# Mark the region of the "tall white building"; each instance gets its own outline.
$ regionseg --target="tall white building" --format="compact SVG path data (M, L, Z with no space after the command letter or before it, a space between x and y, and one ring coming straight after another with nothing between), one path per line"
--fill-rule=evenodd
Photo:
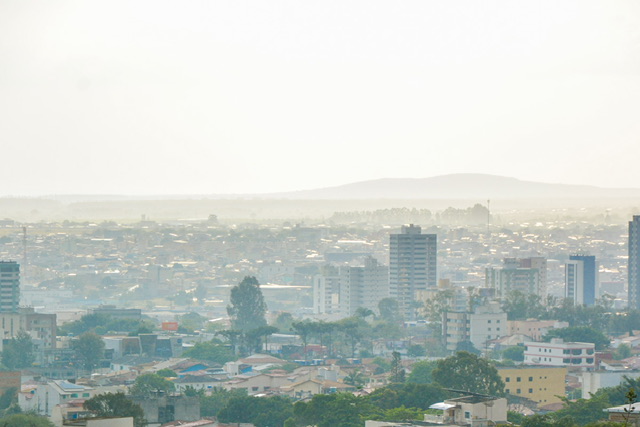
M389 296L388 267L380 264L372 257L366 257L363 266L344 266L338 267L326 266L321 274L316 276L313 283L314 313L331 315L335 318L348 317L354 315L357 309L361 307L377 311L379 301Z
M532 294L540 296L543 301L546 296L547 274L547 260L543 257L532 257L528 258L505 258L503 261L503 267L499 268L492 267L486 269L485 281L487 286L496 289L497 296L504 297L511 291L517 291L527 294Z
M442 324L447 350L451 351L455 351L460 343L470 341L477 350L485 350L488 341L500 338L508 335L508 331L507 314L501 310L498 302L492 302L487 305L478 307L473 313L464 311L465 312L446 311L443 315L443 320Z
M407 321L416 318L416 310L417 292L437 288L437 236L433 234L421 234L421 227L412 224L407 226L403 226L400 234L390 234L390 253L389 282L390 296L398 301L400 312Z

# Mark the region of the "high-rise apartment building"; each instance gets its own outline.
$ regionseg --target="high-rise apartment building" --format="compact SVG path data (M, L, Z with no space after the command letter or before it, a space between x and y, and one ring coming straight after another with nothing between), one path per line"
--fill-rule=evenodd
M634 215L633 220L629 222L628 260L628 307L632 309L640 309L640 215Z
M19 264L14 261L0 261L0 313L14 313L18 312L20 297L19 291L20 279L20 271Z
M314 303L314 313L330 315L334 318L342 318L354 315L358 308L365 308L377 313L379 300L389 297L389 281L388 266L380 265L374 257L366 257L363 266L325 266L321 274L314 277L313 287Z
M595 256L579 255L571 255L569 260L565 266L565 298L571 299L576 305L582 305L593 306L595 302L597 275Z
M531 294L538 295L543 301L546 296L547 268L545 257L531 257L529 258L505 258L503 261L504 266L501 268L491 267L486 269L485 274L486 286L495 289L497 295L503 298L511 291L517 291L527 294Z
M422 234L421 227L412 224L407 226L403 226L400 234L390 234L390 253L389 282L390 296L398 301L400 312L407 321L416 318L416 310L417 292L430 288L434 290L437 286L437 234Z

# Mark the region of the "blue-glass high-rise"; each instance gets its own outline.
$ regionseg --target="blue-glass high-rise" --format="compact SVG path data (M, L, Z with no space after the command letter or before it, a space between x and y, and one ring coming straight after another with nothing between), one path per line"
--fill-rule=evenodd
M583 255L570 255L570 261L581 261L582 271L582 299L581 303L587 306L592 306L595 304L596 296L596 278L597 276L595 256Z

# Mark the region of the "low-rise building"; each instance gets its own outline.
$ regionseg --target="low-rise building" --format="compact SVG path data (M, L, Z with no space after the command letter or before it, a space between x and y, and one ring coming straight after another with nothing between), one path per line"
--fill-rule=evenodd
M494 426L498 424L506 423L507 417L507 399L478 395L471 395L447 400L431 405L429 409L434 409L443 411L442 415L437 415L425 414L424 422L431 422L448 426L456 426L461 425L477 427L485 427Z
M569 342L564 342L564 340L559 338L553 338L550 343L530 342L525 342L524 365L558 366L593 369L595 366L595 343Z
M562 402L561 397L565 395L565 379L567 372L567 368L563 367L544 367L522 366L523 367L505 368L498 368L498 372L505 385L505 393L514 396L527 398L539 404L545 404Z
M543 336L547 334L549 330L560 328L564 328L569 326L568 322L565 322L553 320L542 320L530 319L528 320L520 320L508 321L508 331L509 335L522 334L529 336L534 341L542 341Z

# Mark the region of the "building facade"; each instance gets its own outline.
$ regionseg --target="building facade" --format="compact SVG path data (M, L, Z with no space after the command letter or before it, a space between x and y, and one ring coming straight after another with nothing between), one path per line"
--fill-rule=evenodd
M595 256L579 255L571 255L569 260L565 266L565 298L571 299L576 305L582 305L591 306L595 305L596 293L597 274Z
M390 235L390 250L389 283L390 297L395 298L398 302L400 312L406 320L412 320L416 318L416 311L415 304L418 292L430 288L434 290L437 286L437 234L422 234L421 227L412 224L407 226L403 226L400 233Z
M567 368L563 367L525 367L502 368L498 368L498 372L500 376L505 384L505 393L514 396L527 398L539 404L557 403L562 402L561 397L565 395L565 378L567 374Z
M0 313L14 313L18 312L20 297L19 289L20 283L20 271L19 264L14 261L0 261Z
M503 267L499 268L495 267L487 268L485 272L485 283L487 287L494 288L498 296L505 297L509 292L516 291L526 294L532 294L540 296L543 300L546 295L547 269L546 258L540 257L531 257L529 258L505 258L503 261Z
M595 344L591 343L573 342L565 342L561 339L557 338L553 338L550 343L542 342L525 342L524 365L557 366L561 366L593 369L595 366Z
M629 222L628 251L628 307L631 309L640 309L640 215L634 215L633 220Z
M508 334L507 314L501 311L498 303L491 303L485 306L481 306L476 308L475 312L465 312L445 311L443 314L443 336L445 337L447 350L452 351L456 351L461 343L467 341L471 342L476 349L481 350L486 350L487 341L500 338Z

